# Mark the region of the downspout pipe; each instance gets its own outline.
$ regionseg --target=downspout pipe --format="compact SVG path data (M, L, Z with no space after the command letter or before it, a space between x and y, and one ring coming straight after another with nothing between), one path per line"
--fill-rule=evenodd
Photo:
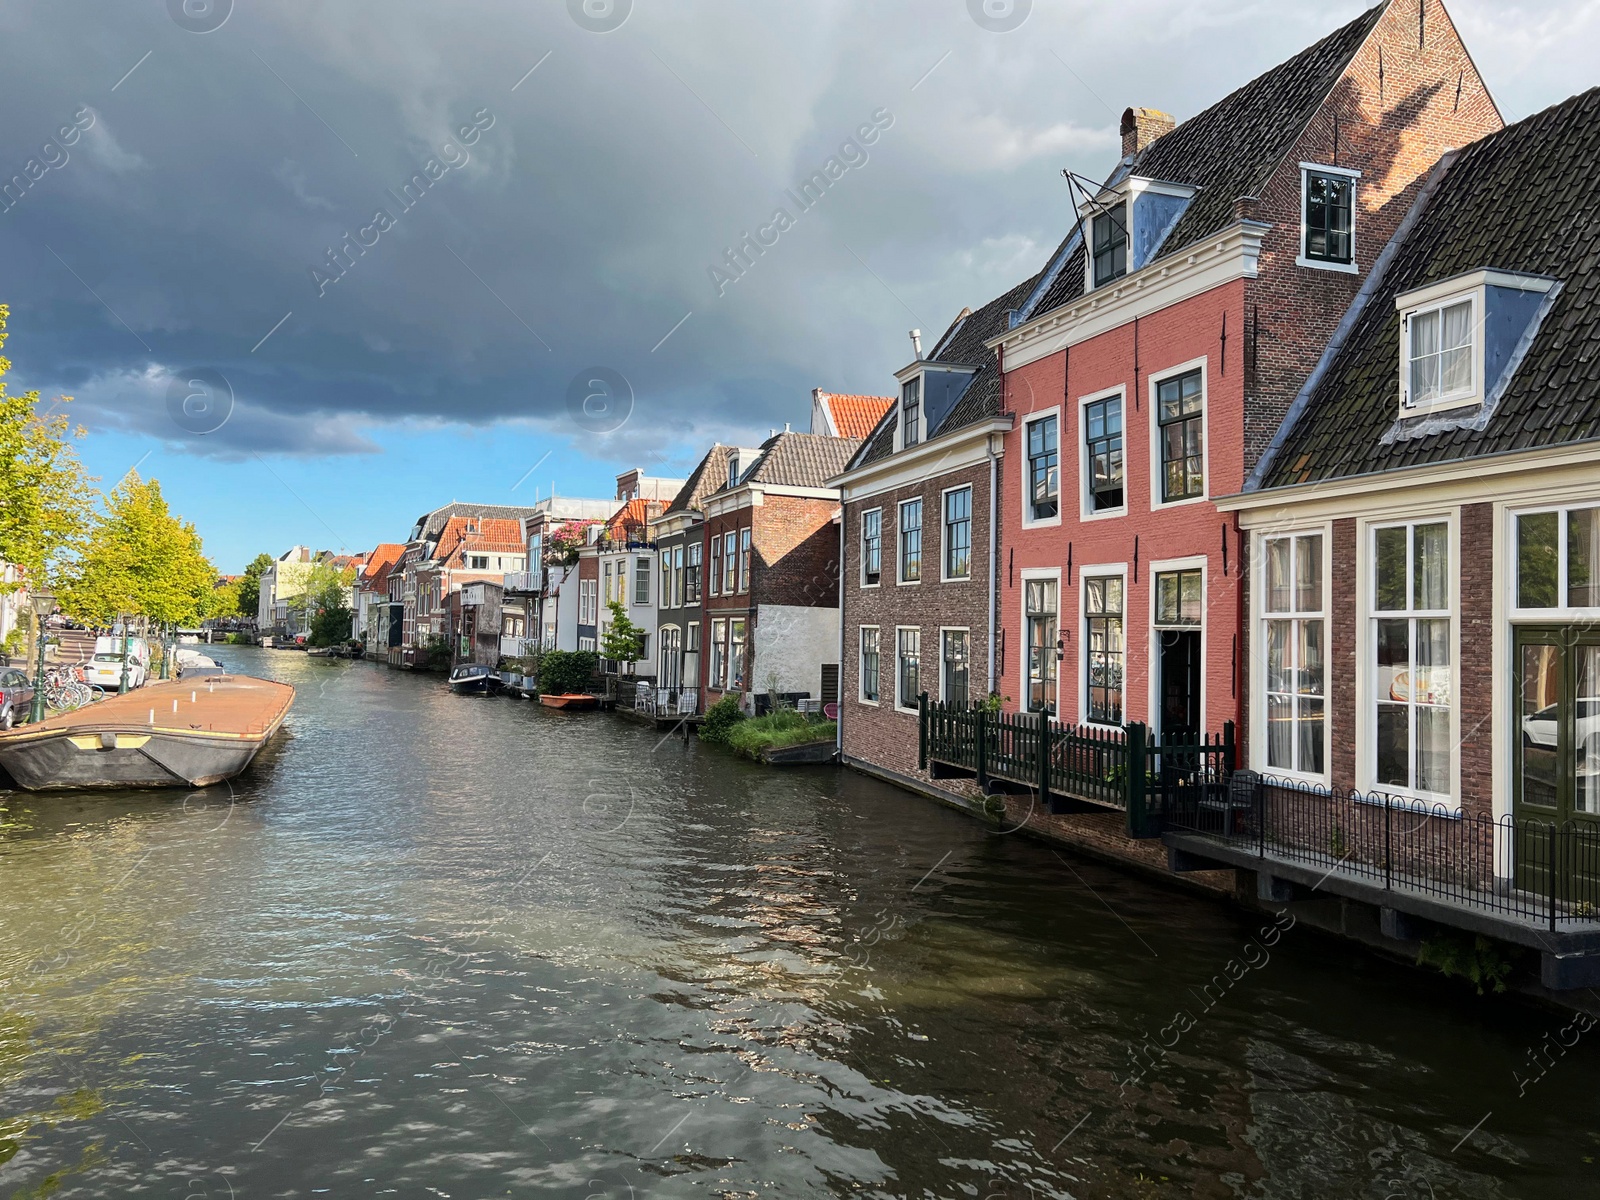
M995 451L994 436L991 432L986 444L990 470L989 489L988 572L989 604L988 621L989 627L986 671L987 690L985 699L996 692L996 664L998 601L997 587L999 516L998 497L999 458ZM1004 350L1002 345L996 349L996 360L1001 382L1001 408L1005 411L1005 383Z
M844 670L846 573L845 569L845 558L846 510L842 491L839 522L839 554L838 558L839 602L838 644L839 664L837 693L836 748L836 760L843 761L842 738L845 710L843 687Z

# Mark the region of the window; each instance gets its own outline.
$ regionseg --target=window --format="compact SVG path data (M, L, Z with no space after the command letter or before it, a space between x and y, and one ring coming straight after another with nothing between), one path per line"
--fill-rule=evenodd
M672 605L671 586L672 573L671 568L671 548L665 548L660 551L659 590L658 607L665 609Z
M687 627L684 649L684 653L699 653L701 649L701 624L697 622L690 622Z
M709 687L719 690L724 690L726 686L726 619L714 619L711 623L711 639L709 671Z
M597 612L597 596L598 580L579 580L579 624L595 625Z
M736 589L738 564L737 555L737 539L738 535L736 531L729 531L723 535L723 572L722 589L724 595L733 595Z
M749 592L751 583L751 558L752 530L749 526L739 530L738 591L743 592Z
M917 709L920 690L920 630L915 628L899 628L897 632L897 707Z
M1032 520L1039 521L1057 517L1059 510L1059 466L1058 419L1054 414L1030 422L1027 426L1028 481L1028 514Z
M903 501L899 506L899 582L912 583L920 581L922 558L922 499Z
M738 455L734 455L728 461L728 468L727 487L731 489L737 487L741 476L740 463Z
M859 672L861 699L875 704L879 698L879 628L863 626L860 630Z
M674 547L672 551L672 583L670 601L672 607L682 607L685 602L685 547L681 544Z
M1449 527L1441 521L1376 528L1373 532L1373 593L1372 644L1376 670L1374 685L1375 781L1377 785L1445 796L1452 792L1452 737L1451 620L1449 594Z
M1027 646L1027 711L1055 713L1056 709L1058 618L1058 581L1053 578L1026 580L1024 584Z
M1199 627L1202 622L1203 579L1200 570L1158 573L1156 577L1156 605L1155 624L1164 627Z
M542 544L542 533L535 533L528 539L528 561L530 570L541 562Z
M745 677L746 620L742 618L733 618L728 621L729 631L729 646L728 650L729 670L729 690L739 690L744 687Z
M1316 263L1349 264L1353 262L1353 229L1355 176L1326 169L1306 168L1303 176L1304 218L1303 257Z
M662 626L658 642L659 667L657 683L660 688L677 689L682 683L681 634L675 626Z
M468 558L468 569L477 570L483 570L488 568L488 556L484 555L470 555Z
M1087 510L1091 514L1120 509L1124 506L1122 400L1120 394L1087 403L1083 408L1086 464Z
M646 606L650 605L651 589L651 557L643 555L635 557L634 605L639 606Z
M1516 607L1522 609L1579 609L1600 608L1600 508L1588 507L1519 514L1516 518L1516 542L1517 562Z
M701 542L694 542L687 546L685 574L685 592L684 603L689 604L699 603L701 599L701 570L703 549Z
M1092 226L1093 246L1093 284L1098 288L1126 274L1127 268L1126 204L1119 204L1094 217Z
M1124 633L1124 581L1119 575L1084 579L1087 651L1086 670L1088 721L1119 726L1123 719Z
M709 594L715 596L719 594L721 578L721 553L722 541L720 535L712 535L709 540L710 552Z
M1323 536L1318 533L1267 538L1264 543L1265 576L1263 641L1266 647L1266 766L1270 770L1317 776L1325 774L1326 718L1325 618L1323 592Z
M1404 406L1409 409L1428 409L1475 397L1473 329L1475 300L1468 296L1413 311L1403 317L1406 368Z
M941 634L941 698L945 703L963 706L970 704L970 644L969 631L963 630L944 630Z
M1170 502L1202 496L1204 492L1204 447L1202 370L1197 368L1157 383L1158 432L1162 470L1162 501Z
M861 569L863 586L878 586L881 576L882 517L881 510L875 509L863 512L861 530Z
M969 578L972 542L971 513L972 491L970 486L947 491L944 496L944 577L949 580Z
M613 599L612 563L608 561L602 564L603 594L605 604L609 605Z
M921 377L916 377L902 384L901 420L902 448L914 447L921 439Z
M596 638L587 636L578 638L578 647L580 651L595 652L597 648L597 643Z

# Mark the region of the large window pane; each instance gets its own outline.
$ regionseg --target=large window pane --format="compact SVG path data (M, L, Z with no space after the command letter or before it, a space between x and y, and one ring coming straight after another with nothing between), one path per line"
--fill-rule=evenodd
M1376 533L1376 608L1380 611L1405 611L1408 606L1406 602L1407 550L1408 532L1404 527L1379 529Z
M1295 576L1296 610L1300 612L1320 612L1322 608L1321 572L1322 566L1322 535L1305 535L1295 539Z
M1324 700L1304 698L1299 701L1300 712L1297 730L1298 736L1299 770L1311 774L1321 774L1324 770Z
M1319 620L1298 622L1300 636L1298 650L1299 666L1295 689L1301 694L1319 696L1324 695L1323 632L1323 623Z
M1410 622L1404 619L1394 620L1381 620L1376 622L1377 642L1377 668L1376 693L1381 700L1409 701L1411 696L1409 638Z
M1573 729L1575 782L1574 807L1579 812L1600 813L1600 646L1582 645L1575 648L1577 701Z
M1295 702L1291 696L1269 695L1267 706L1267 763L1270 768L1288 771L1295 769L1293 754L1295 746Z
M1554 512L1523 514L1517 518L1517 605L1522 608L1552 608L1558 605L1559 537L1559 515Z
M1294 622L1287 620L1276 620L1267 622L1267 689L1269 693L1284 693L1293 690L1290 683L1291 665L1290 661L1291 647L1291 638Z
M1403 704L1380 703L1377 707L1376 736L1376 781L1380 786L1410 787L1409 708Z
M1600 508L1573 509L1567 513L1567 604L1572 607L1600 607Z
M1452 791L1451 765L1452 741L1450 734L1450 711L1446 708L1421 705L1416 708L1417 768L1416 789L1423 791L1448 794Z
M1266 542L1266 572L1267 578L1266 601L1266 611L1273 613L1283 613L1292 611L1291 579L1293 540L1289 538L1276 538Z
M1525 804L1553 807L1557 804L1560 676L1559 649L1553 645L1523 645L1518 673L1519 695L1517 742L1520 749L1521 800Z
M1414 608L1421 610L1442 610L1448 608L1448 526L1443 523L1414 526Z

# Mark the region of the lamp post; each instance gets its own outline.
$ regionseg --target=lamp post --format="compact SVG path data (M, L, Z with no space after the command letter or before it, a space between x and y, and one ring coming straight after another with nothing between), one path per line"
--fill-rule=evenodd
M121 619L123 632L121 673L118 691L118 695L125 695L129 690L129 662L130 640L129 627L131 620L131 615L123 614Z
M169 640L167 627L163 627L161 631L162 663L160 678L165 681L170 679L171 644Z
M46 636L45 621L56 608L54 595L45 589L30 592L29 600L34 614L37 645L37 665L32 704L30 712L30 722L38 722L45 717L45 668Z

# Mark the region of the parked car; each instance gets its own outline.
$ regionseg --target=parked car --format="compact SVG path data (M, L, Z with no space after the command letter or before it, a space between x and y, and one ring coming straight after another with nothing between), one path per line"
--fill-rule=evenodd
M101 651L94 654L85 666L85 680L89 685L111 690L120 688L123 669L123 656L119 653ZM128 680L130 688L142 687L147 677L147 665L136 653L130 653L128 657Z
M12 668L0 670L0 730L9 730L19 723L27 720L34 694L33 683L23 671Z

